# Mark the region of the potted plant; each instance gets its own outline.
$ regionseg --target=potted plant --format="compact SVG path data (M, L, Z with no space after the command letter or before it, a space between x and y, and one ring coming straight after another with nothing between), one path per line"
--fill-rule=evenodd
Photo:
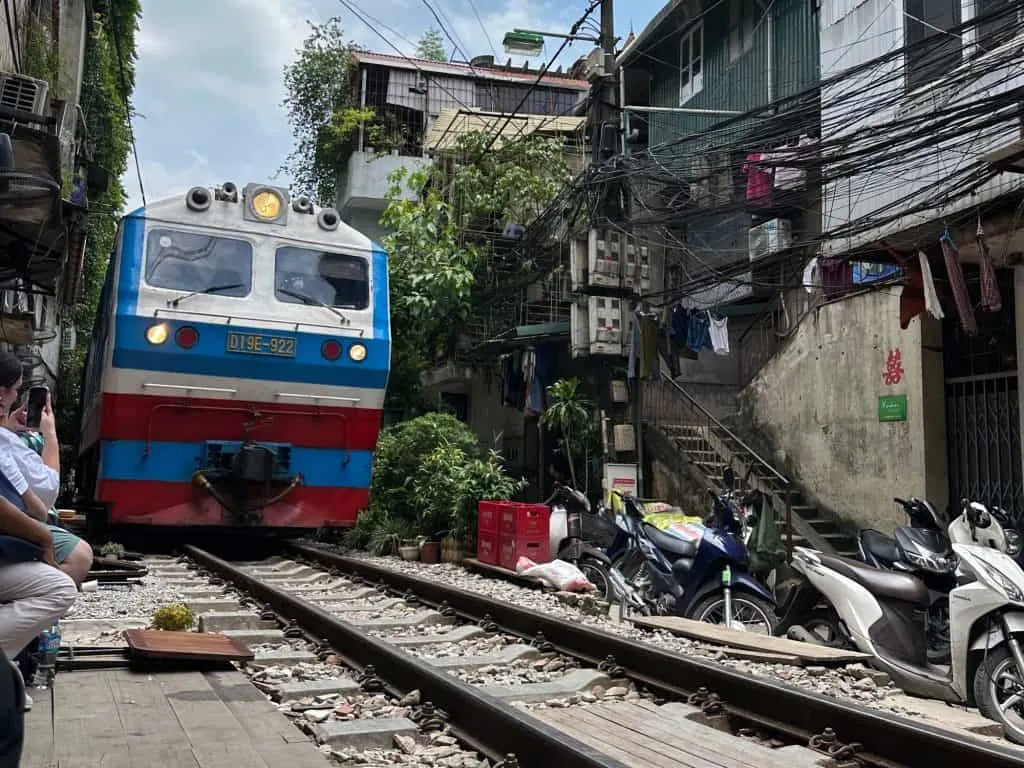
M420 557L420 544L419 540L413 539L407 539L402 541L399 547L399 554L402 559L406 561L417 561Z
M440 541L436 536L422 541L419 547L419 554L421 562L429 564L436 564L440 562L440 552L441 546Z
M463 541L450 535L447 535L441 539L441 561L445 563L460 564L464 558Z

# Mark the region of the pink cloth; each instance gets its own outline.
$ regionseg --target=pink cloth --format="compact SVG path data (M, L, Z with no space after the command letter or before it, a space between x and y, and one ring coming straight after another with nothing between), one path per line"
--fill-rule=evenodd
M748 202L760 205L767 205L771 203L772 181L772 173L759 164L765 157L760 153L751 153L747 155L743 170L747 178L747 184L746 197Z

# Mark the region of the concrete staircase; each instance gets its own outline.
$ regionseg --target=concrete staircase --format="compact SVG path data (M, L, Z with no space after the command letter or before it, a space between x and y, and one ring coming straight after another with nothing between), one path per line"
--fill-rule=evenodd
M773 506L784 542L787 538L787 506L791 511L793 545L810 547L821 551L851 556L857 552L856 538L845 530L829 515L813 506L785 475L772 466L699 402L680 384L669 378L645 385L643 408L646 427L660 436L657 442L663 445L668 442L688 466L703 477L708 488L722 488L726 467L732 467L739 490L760 490Z

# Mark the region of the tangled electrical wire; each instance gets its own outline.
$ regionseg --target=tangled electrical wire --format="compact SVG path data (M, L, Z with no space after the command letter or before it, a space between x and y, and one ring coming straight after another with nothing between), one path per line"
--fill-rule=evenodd
M858 38L820 55L826 71L812 83L776 83L781 92L793 91L774 102L727 119L698 115L653 114L648 118L651 134L660 140L648 149L591 166L526 229L522 252L543 251L569 231L597 226L628 232L641 243L664 245L685 255L688 265L682 285L670 289L676 298L728 281L741 284L752 280L746 243L730 243L723 233L742 229L734 218L752 213L743 175L752 155L793 147L799 137L814 137L805 149L790 149L783 165L804 178L802 189L777 191L772 206L777 216L793 220L792 247L758 260L758 286L783 288L787 280L767 268L793 266L827 243L843 242L842 253L865 252L885 228L915 214L919 220L955 218L963 200L982 193L1000 171L985 160L988 153L1021 138L1024 120L1024 17L1017 2L1007 2L954 28L907 45L895 45L881 56L844 68L843 63L864 48L866 28ZM555 265L539 261L537 275Z

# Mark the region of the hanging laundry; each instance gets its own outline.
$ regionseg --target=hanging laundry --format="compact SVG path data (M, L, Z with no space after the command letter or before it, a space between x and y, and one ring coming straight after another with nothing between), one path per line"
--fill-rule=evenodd
M922 271L919 264L915 263L911 258L904 262L906 279L900 295L900 328L906 330L913 319L926 311L927 304Z
M813 294L820 291L822 286L822 280L819 259L814 256L805 267L803 275L803 285L808 294Z
M534 377L540 396L536 401L539 411L546 410L547 402L547 389L557 380L557 349L555 345L547 344L535 348L535 370Z
M523 375L521 353L517 352L503 356L501 374L502 382L501 405L520 409L525 406L524 398Z
M698 354L688 347L688 336L690 312L679 303L672 309L671 318L671 331L670 336L672 343L672 347L676 355L689 359L698 359Z
M673 308L665 307L662 312L659 324L658 335L658 350L668 367L670 376L674 379L680 375L679 357L676 351L672 336L673 332L672 324Z
M709 311L708 315L709 325L709 335L712 347L716 355L724 356L730 353L729 345L728 326L728 321L726 317L716 318L712 316Z
M659 330L656 315L644 313L640 317L640 369L639 374L641 378L660 379L660 369L658 353L658 336Z
M980 260L981 304L983 310L990 312L998 312L1002 307L1001 297L996 277L994 265L988 246L984 231L979 217L976 239L979 248Z
M691 310L689 317L687 343L688 348L696 353L712 346L711 341L709 328L710 324L710 317L708 312L699 310Z
M640 317L635 309L630 316L630 322L627 349L627 379L632 380L638 378L638 357L640 356L641 340Z
M852 269L852 278L854 284L868 284L895 277L899 275L900 269L897 265L880 263L854 262Z
M776 189L793 191L804 188L806 184L807 167L812 155L812 149L817 145L818 141L805 135L801 137L795 145L786 146L775 153L776 163L774 174L774 185ZM785 165L788 161L792 165Z
M959 317L962 326L967 333L973 335L977 333L978 328L969 296L961 264L959 258L958 250L947 230L940 239L940 243L945 259L946 267Z
M850 263L841 258L821 258L819 262L822 284L826 298L833 299L840 297L851 289L853 284L852 277L852 269Z
M524 411L528 416L542 411L542 393L539 380L536 376L536 352L531 348L523 352L522 366L525 397Z
M928 258L924 251L918 250L918 256L919 268L922 275L923 290L924 294L926 308L929 314L934 318L940 320L944 318L944 313L939 300L935 286L933 276Z
M772 182L772 174L760 164L762 160L762 153L751 153L746 156L746 161L743 167L743 171L747 178L746 195L747 201L759 206L767 206L771 204Z

